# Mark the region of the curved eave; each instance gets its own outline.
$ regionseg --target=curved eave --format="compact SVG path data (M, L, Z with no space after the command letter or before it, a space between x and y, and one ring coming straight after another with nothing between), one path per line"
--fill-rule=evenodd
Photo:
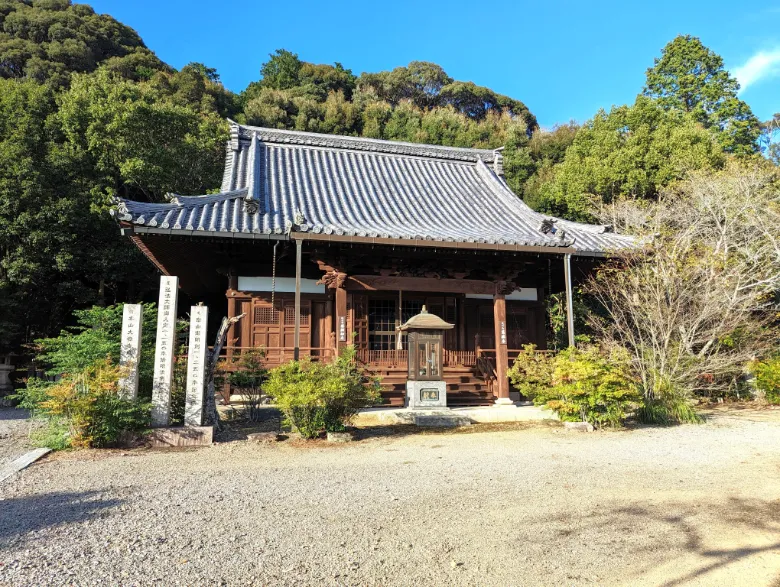
M273 240L294 240L386 246L399 246L481 251L500 251L524 253L561 255L570 254L578 256L601 257L610 255L599 251L579 251L571 247L553 247L526 245L487 243L467 243L421 239L396 239L377 237L364 237L347 235L323 234L315 234L304 232L294 232L287 235L234 232L222 232L155 228L122 223L124 227L129 228L136 234L143 234L186 237L216 238L264 241Z

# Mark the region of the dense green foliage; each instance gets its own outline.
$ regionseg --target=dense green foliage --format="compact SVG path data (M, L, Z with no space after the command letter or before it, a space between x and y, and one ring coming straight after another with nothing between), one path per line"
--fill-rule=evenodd
M166 192L206 193L220 183L227 126L223 118L237 113L238 98L220 85L215 71L193 62L177 72L159 61L144 45L136 33L110 17L96 14L87 6L54 0L32 2L0 1L0 352L57 332L68 323L73 309L126 300L141 300L157 285L153 268L132 244L120 237L115 223L108 214L112 196L120 196L149 201L162 201Z
M71 5L70 0L1 0L0 5L0 78L25 78L55 86L67 85L72 72L91 72L102 62L108 62L113 69L131 72L137 78L148 78L154 71L167 68L144 44L136 32L107 15L97 15L90 6L83 4Z
M120 351L123 304L113 306L97 307L74 311L74 318L76 325L60 332L59 336L36 340L37 349L36 362L51 376L81 372L100 361L110 358L114 364L118 363ZM151 390L153 371L157 312L154 304L145 304L143 311L141 360L139 367L139 385L142 390Z
M767 402L771 404L780 405L780 357L774 357L757 363L754 368L756 388L762 393Z
M324 430L328 432L343 431L360 408L369 406L379 401L378 381L370 377L359 367L354 359L354 347L349 347L332 363L314 362L309 360L293 361L271 370L264 386L265 391L284 414L286 422L293 427L305 438L315 438Z
M585 421L597 426L620 426L631 413L641 406L642 401L637 384L630 372L627 355L619 350L605 352L594 346L589 346L582 349L568 348L554 355L537 352L534 345L527 345L509 370L509 378L522 394L532 399L538 405L543 405L556 412L563 421Z
M757 142L760 132L760 123L746 103L738 98L739 82L724 69L722 58L702 44L699 39L690 35L679 35L663 48L660 58L655 59L654 66L647 70L647 79L643 94L656 99L659 105L665 109L690 113L695 121L712 130L723 149L733 153L748 154L757 152Z
M683 178L689 171L722 166L725 157L712 134L695 122L690 115L677 111L666 111L657 103L645 97L639 97L633 106L614 107L609 113L602 111L579 129L563 161L555 169L552 179L539 189L535 206L571 219L592 220L591 213L594 202L611 202L621 198L636 198L655 199L662 187Z

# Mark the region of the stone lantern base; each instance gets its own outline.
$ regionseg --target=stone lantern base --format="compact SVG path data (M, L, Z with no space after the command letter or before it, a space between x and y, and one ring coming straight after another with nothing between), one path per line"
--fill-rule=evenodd
M439 409L447 407L447 398L446 383L443 381L407 381L406 407L409 409L428 409L437 408Z

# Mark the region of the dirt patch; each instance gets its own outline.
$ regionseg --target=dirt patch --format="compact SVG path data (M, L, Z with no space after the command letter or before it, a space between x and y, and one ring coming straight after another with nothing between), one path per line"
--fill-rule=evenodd
M575 433L546 422L471 426L466 430L392 430L347 444L295 441L273 443L225 442L201 449L142 451L79 451L40 462L0 487L0 583L50 585L66 581L81 584L136 584L413 585L773 585L780 566L780 413L743 410L716 410L704 425Z

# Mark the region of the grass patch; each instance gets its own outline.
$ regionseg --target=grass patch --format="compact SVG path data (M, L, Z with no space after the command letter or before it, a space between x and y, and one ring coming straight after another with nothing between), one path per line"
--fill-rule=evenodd
M638 421L647 424L667 426L685 423L699 424L705 420L684 398L674 398L665 398L661 400L646 400L644 404L637 410L636 415Z

